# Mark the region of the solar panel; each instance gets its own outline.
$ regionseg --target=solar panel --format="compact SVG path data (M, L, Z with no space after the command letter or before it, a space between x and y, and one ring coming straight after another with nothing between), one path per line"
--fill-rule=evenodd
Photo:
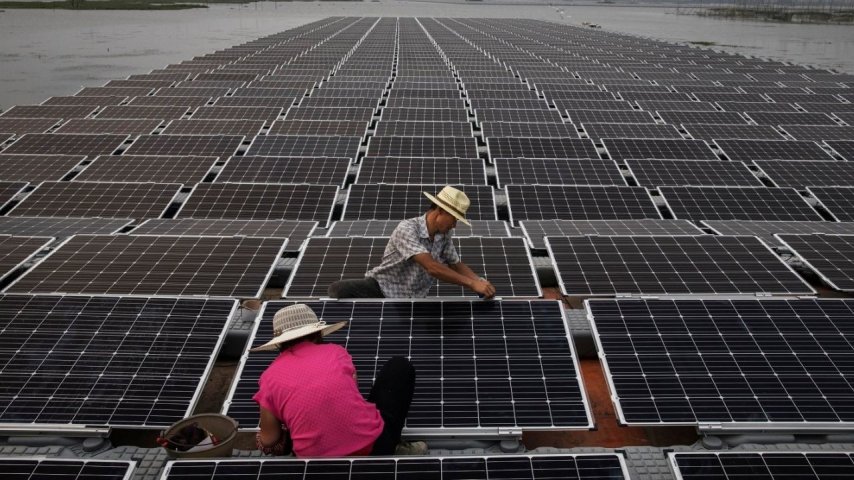
M344 107L339 108L331 107L292 107L286 112L285 119L292 120L340 120L370 122L375 112L373 108L366 108ZM385 109L385 113L392 109Z
M765 452L743 452L682 452L669 454L669 460L680 480L722 480L739 476L749 476L771 480L792 477L817 479L826 478L844 478L853 474L854 466L850 453L834 452L795 452L791 451Z
M226 87L205 87L201 88L179 87L170 87L168 88L161 88L156 91L154 95L164 97L181 97L194 96L217 97L223 97L229 93L230 89Z
M95 135L83 134L25 134L4 150L3 154L37 154L88 155L92 156L111 154L129 138L125 135L99 134Z
M43 182L7 214L13 216L82 217L129 218L139 219L160 217L172 202L181 184L159 183Z
M116 233L134 221L130 219L84 218L54 217L10 217L2 216L0 220L0 234L6 234L20 236L29 236L34 237L38 236L62 238L78 234L109 234Z
M854 165L848 162L828 161L798 161L786 160L780 161L768 160L758 161L754 163L778 186L802 189L808 186L854 186Z
M148 96L143 97L135 97L130 100L128 104L131 105L158 106L185 105L192 108L201 106L208 103L213 99L209 96L184 96L180 97ZM79 97L83 99L88 97Z
M218 157L132 155L131 155L99 156L74 178L74 181L103 182L173 182L188 184L201 182L211 169Z
M625 162L638 185L651 187L667 185L677 186L684 185L707 186L753 186L762 187L763 183L742 162L725 162L718 160L661 160L645 159L633 160L629 159Z
M430 158L365 157L361 162L359 172L356 178L356 183L368 184L373 183L404 184L450 184L473 185L486 185L487 181L483 160L478 158Z
M228 220L206 219L149 219L131 231L130 235L161 235L234 236L264 238L289 239L284 251L298 251L307 238L312 235L317 226L317 222L284 220ZM0 219L0 232L3 227L2 219Z
M220 106L202 106L193 112L192 119L231 120L261 120L270 122L278 118L283 111L281 107L260 107L256 106L248 107Z
M854 126L793 125L786 125L781 127L787 133L798 140L809 141L836 140L846 140L854 137Z
M14 155L0 154L0 180L7 181L20 181L39 182L49 180L60 180L66 175L85 158L84 156L64 155ZM0 201L0 204L6 202Z
M75 118L83 118L88 116L97 110L97 106L87 105L27 105L23 106L14 106L0 114L0 118L60 118L64 119Z
M568 110L569 121L576 124L613 123L638 124L654 124L655 120L649 112L634 110Z
M278 109L286 109L291 107L294 103L294 97L269 97L247 96L232 96L230 97L221 97L216 100L213 106L220 107L274 107Z
M302 183L322 185L326 184L343 186L348 173L350 162L350 158L320 157L282 157L243 156L239 157L231 157L223 168L216 180L217 183L229 182L248 183L289 183L293 184Z
M453 137L388 137L374 136L369 139L366 156L379 157L385 156L396 157L420 157L455 158L477 158L478 154L476 140L472 137L467 138Z
M811 186L806 189L811 195L818 199L823 206L839 221L854 221L854 188L850 187L823 187Z
M746 112L747 115L758 124L763 125L785 125L789 124L800 125L838 125L838 123L827 115L822 113L814 113L796 112L792 113L784 112Z
M186 115L191 109L187 106L151 106L129 105L117 105L115 106L108 106L99 112L96 118L101 119L146 119L169 120L180 118Z
M623 480L629 478L622 456L614 454L562 454L558 455L529 455L470 456L369 459L365 458L313 460L255 459L244 458L239 461L190 461L174 462L167 464L164 480L203 480L236 475L251 477L265 478L269 474L288 479L321 477L330 480L355 480L365 478L388 480L415 478L426 480L459 480L476 478L534 480L565 478L581 480Z
M579 136L575 126L571 124L553 123L530 123L508 122L481 122L481 129L484 137L549 137L572 138L578 138Z
M435 99L394 97L386 99L386 108L420 108L443 109L465 109L465 103L463 99Z
M273 123L267 135L326 136L357 136L362 137L367 133L368 123L363 121L323 120L314 121L294 120L284 120Z
M379 137L462 137L464 138L473 136L471 124L466 122L412 121L380 121L376 128L375 135Z
M521 220L541 220L552 219L575 220L594 220L662 218L646 189L639 187L617 186L561 186L539 185L505 185L511 222L515 223Z
M839 234L854 234L854 222L827 222L805 221L751 221L724 220L720 221L703 221L702 223L719 235L751 235L757 237L770 246L779 247L783 246L774 234L812 234L816 233Z
M694 160L718 160L717 156L705 142L701 140L655 139L639 139L610 138L602 140L610 157L615 160L620 161L631 158L636 159L671 159Z
M562 158L566 159L599 158L598 152L592 141L586 139L570 138L516 138L495 137L487 139L487 148L492 159L503 158Z
M76 96L62 96L58 97L50 97L39 105L46 106L98 106L117 105L127 100L129 97L121 96L86 96L82 97ZM21 108L26 108L30 106L24 106Z
M833 160L832 156L823 149L816 142L800 141L772 140L716 140L715 142L730 159L746 162L757 160Z
M593 123L582 125L589 138L599 141L604 138L637 138L660 139L672 138L677 139L682 139L683 137L675 127L670 125L650 124L607 123Z
M353 136L345 137L290 136L271 136L259 136L255 138L246 153L247 156L306 157L339 157L356 158L362 138Z
M344 107L367 108L376 109L381 101L381 95L372 95L366 96L342 97L307 97L302 99L299 105L301 107L333 107L337 106Z
M693 221L708 220L746 220L769 221L821 221L822 217L794 189L788 188L714 187L694 187L668 186L659 189L674 217Z
M563 119L558 111L554 110L514 109L507 108L503 109L476 109L475 114L478 122L502 122L525 123L564 123Z
M701 235L705 233L687 220L653 219L641 219L639 220L526 220L519 223L526 238L532 248L545 249L544 237L548 236L555 237L589 235L602 235L606 236L621 235Z
M764 244L754 237L698 236L588 236L546 237L545 242L555 266L562 292L569 296L628 295L782 294L812 294L813 290Z
M334 221L326 236L331 237L389 237L399 224L401 220L359 220L355 221ZM506 222L497 220L471 220L471 228L459 221L454 230L454 238L469 237L512 237Z
M216 297L259 298L276 262L283 252L285 240L269 238L114 235L76 235L63 242L60 246L6 289L7 293L36 293L197 296Z
M839 155L846 160L854 161L854 140L850 140L846 141L824 141L830 147Z
M10 134L21 135L28 133L43 133L61 121L59 118L14 118L0 117L0 132L9 132Z
M790 251L794 252L807 266L818 274L828 285L837 290L850 292L854 290L854 235L810 234L778 234L779 241Z
M354 184L349 187L349 192L341 220L358 220L381 219L401 220L424 214L431 202L422 194L437 192L443 188L444 184L433 185L423 184ZM471 201L471 205L466 214L466 218L472 220L497 220L493 189L489 185L466 185L457 187L465 192Z
M614 160L592 159L536 159L520 158L512 159L496 158L494 160L498 185L517 184L564 185L626 185L624 178Z
M215 183L213 184L198 184L177 214L175 218L265 220L295 220L316 221L325 226L329 221L339 187L330 185L284 184L236 183Z
M169 123L161 133L165 135L229 135L249 137L253 137L259 133L264 125L264 121L258 120L188 120L178 119Z
M136 463L135 461L112 461L92 459L57 458L39 458L19 456L0 458L0 469L12 478L28 479L45 478L56 480L84 480L90 478L96 478L100 480L129 480Z
M682 126L693 138L710 141L720 139L783 140L784 136L772 127L764 125L721 125L699 124L683 124Z
M694 124L748 124L747 120L737 112L718 112L676 111L661 111L657 113L665 123L674 124L681 124L685 123Z
M54 133L73 134L71 133L88 134L142 135L150 134L160 126L162 120L136 119L71 119L58 128Z
M713 104L706 102L684 101L670 101L648 100L641 100L636 102L642 110L651 111L678 111L713 112L717 110Z
M562 111L583 110L631 110L632 106L629 102L621 100L601 100L579 99L555 99L554 103L558 110Z
M224 158L234 154L243 141L243 136L217 135L142 135L133 142L123 154L144 155L180 155L213 156Z
M851 345L841 339L849 332L852 307L851 301L834 299L754 300L717 300L589 300L587 307L592 318L608 376L613 387L621 422L629 424L689 424L712 425L723 431L780 428L790 431L844 427L851 421L850 402L852 391L845 374L845 363L851 354ZM794 464L785 470L794 478L804 478ZM755 477L760 471L743 471ZM736 463L746 468L746 461Z
M0 235L0 280L4 279L10 274L17 270L54 240L48 237L34 237L22 236Z
M191 414L224 337L224 329L236 308L235 300L221 300L88 296L0 295L0 306L4 325L0 337L6 362L2 373L4 390L0 400L0 425L13 429L47 431L83 430L90 427L149 427L166 426ZM104 478L109 472L90 468L88 478ZM116 236L115 240L140 238ZM58 478L44 471L44 478Z

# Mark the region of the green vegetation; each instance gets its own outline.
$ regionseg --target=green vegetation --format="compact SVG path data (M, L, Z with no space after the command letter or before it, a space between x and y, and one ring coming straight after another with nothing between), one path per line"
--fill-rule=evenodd
M736 19L760 20L788 23L832 23L843 24L854 23L854 10L823 10L804 8L775 6L761 8L749 7L719 7L711 8L698 12L699 15Z

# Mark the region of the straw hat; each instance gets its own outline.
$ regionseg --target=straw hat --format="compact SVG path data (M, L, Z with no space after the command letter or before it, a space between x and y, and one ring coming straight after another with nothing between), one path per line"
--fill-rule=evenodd
M321 335L325 336L338 330L345 325L347 321L338 322L328 327L325 321L320 321L312 309L305 304L296 304L280 309L275 315L273 321L273 332L274 338L265 344L250 350L251 352L276 350L279 344L321 331Z
M469 226L472 226L465 218L465 214L470 205L470 200L464 192L450 186L445 186L436 196L423 192L428 199L435 204L452 215L460 221Z

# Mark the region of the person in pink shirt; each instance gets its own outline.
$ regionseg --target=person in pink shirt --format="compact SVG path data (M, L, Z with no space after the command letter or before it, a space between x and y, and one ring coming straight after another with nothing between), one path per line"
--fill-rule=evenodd
M260 377L258 391L253 397L260 409L259 431L255 438L258 448L266 454L285 454L289 437L296 457L327 457L406 454L424 454L428 450L424 442L401 442L401 433L413 397L415 382L415 369L404 357L394 357L385 364L378 375L367 400L360 394L356 381L356 371L349 353L340 345L323 343L323 337L343 327L346 321L331 325L319 320L311 308L301 303L283 308L275 314L273 322L274 339L250 351L277 351L281 352Z

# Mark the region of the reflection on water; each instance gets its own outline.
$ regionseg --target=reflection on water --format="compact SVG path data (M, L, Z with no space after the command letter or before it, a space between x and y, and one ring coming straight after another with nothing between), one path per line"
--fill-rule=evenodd
M674 9L626 7L470 4L382 0L378 2L307 2L234 5L211 4L209 9L170 11L129 11L6 10L0 14L0 82L0 108L5 109L13 105L38 103L51 96L72 95L83 86L99 86L111 79L126 77L285 30L307 22L337 15L485 17L534 18L578 25L584 22L594 22L609 30L680 42L705 41L734 46L716 46L712 48L748 55L772 58L854 72L854 37L851 26L796 25L733 21L686 15L676 15Z

